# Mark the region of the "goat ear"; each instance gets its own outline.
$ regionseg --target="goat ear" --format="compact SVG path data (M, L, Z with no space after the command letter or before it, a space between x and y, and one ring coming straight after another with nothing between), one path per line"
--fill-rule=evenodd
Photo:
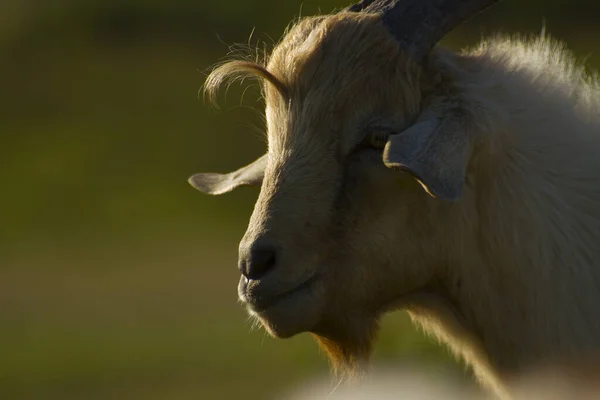
M460 200L466 177L466 172L470 148L469 132L470 126L468 115L460 106L449 107L448 104L434 103L423 112L416 123L401 133L390 135L385 147L383 157L384 164L391 168L397 168L411 173L430 195L451 202Z
M233 190L240 186L250 186L261 185L264 176L264 172L267 161L267 153L254 162L236 171L227 174L209 173L201 173L193 175L188 181L191 186L200 191L207 194L216 195L224 194Z

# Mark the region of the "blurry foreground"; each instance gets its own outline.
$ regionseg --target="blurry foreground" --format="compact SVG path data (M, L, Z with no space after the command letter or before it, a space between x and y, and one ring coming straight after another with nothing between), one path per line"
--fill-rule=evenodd
M281 398L292 400L384 400L493 400L495 397L459 380L448 371L425 369L414 364L403 368L396 367L377 371L365 382L359 384L334 386L330 383L315 381L307 383L282 394ZM598 372L593 376L587 371L581 375L577 373L563 373L556 371L547 371L525 376L515 381L511 388L513 400L591 400L600 398L600 384L597 380Z

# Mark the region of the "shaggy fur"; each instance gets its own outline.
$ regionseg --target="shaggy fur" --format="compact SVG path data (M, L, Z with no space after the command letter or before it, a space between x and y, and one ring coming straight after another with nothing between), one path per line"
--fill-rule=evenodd
M205 90L212 95L225 79L248 73L264 78L269 141L269 160L260 196L243 243L250 243L270 233L292 256L281 261L290 265L278 283L285 286L327 266L324 281L304 302L306 308L290 307L290 314L300 311L291 322L258 315L271 333L285 337L306 329L316 335L335 363L352 367L368 357L379 316L388 310L407 309L415 321L467 360L483 383L502 395L504 383L513 375L534 367L579 357L600 351L600 98L598 85L561 45L543 36L532 39L496 37L460 54L436 47L423 67L413 64L375 16L344 12L336 15L303 19L292 27L264 65L236 61L213 70ZM453 162L465 162L466 172L460 200L451 203L429 197L406 173L367 166L367 161L348 161L365 134L376 125L400 133L429 112L439 121L449 115L427 107L430 99L442 99L459 118L461 152L444 164L452 173ZM288 332L281 326L294 325Z

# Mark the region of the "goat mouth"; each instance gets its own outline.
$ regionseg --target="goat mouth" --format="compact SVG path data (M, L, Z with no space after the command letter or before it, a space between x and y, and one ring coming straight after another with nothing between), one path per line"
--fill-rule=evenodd
M287 299L290 299L305 292L309 292L318 279L318 275L314 275L309 278L298 285L287 291L271 295L250 294L242 294L240 297L243 302L254 312L259 313L266 311L270 308Z

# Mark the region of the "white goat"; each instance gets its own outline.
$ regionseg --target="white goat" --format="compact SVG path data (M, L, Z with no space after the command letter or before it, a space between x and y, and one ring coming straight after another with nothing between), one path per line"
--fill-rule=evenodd
M595 79L588 77L561 46L544 37L532 40L495 38L459 54L433 46L451 28L495 0L434 0L430 1L366 0L334 15L305 18L293 26L264 65L236 60L213 70L206 87L212 96L223 81L246 73L264 78L269 152L255 163L231 174L195 174L190 184L207 193L220 194L244 184L263 184L247 233L240 246L240 298L273 336L286 337L310 331L329 353L334 364L353 371L369 356L380 315L401 308L470 363L481 380L501 394L509 377L539 365L568 362L600 351L600 92Z

